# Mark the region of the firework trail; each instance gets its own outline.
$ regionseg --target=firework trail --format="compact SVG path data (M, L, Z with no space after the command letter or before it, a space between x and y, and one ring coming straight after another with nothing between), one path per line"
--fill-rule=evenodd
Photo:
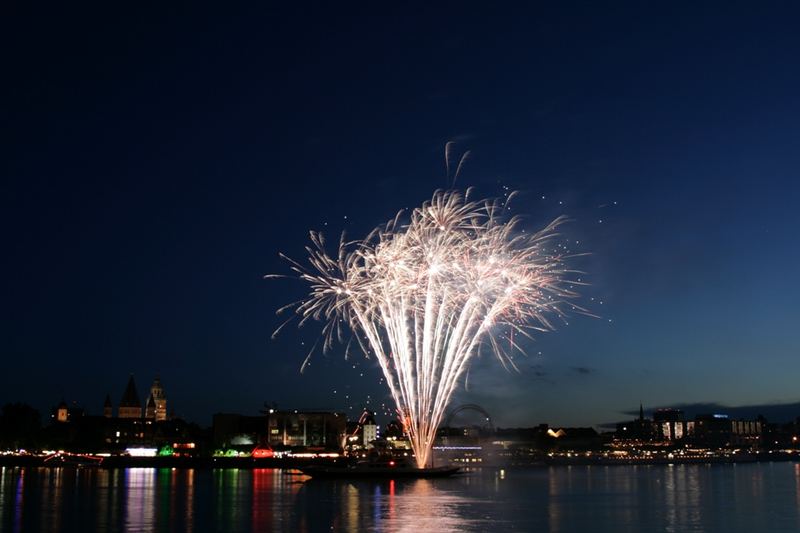
M571 272L564 267L565 253L556 253L552 244L563 218L558 218L533 235L518 230L519 218L506 216L507 200L469 201L469 190L464 193L457 191L437 191L430 200L412 211L409 221L402 223L402 210L393 220L371 232L364 240L348 242L341 238L336 256L327 254L322 234L312 231L307 266L286 258L299 278L311 284L308 298L279 310L295 309L302 324L311 319L324 321L323 338L325 349L349 336L348 351L354 338L366 355L376 357L410 438L419 468L428 464L436 432L453 393L471 358L483 348L489 348L504 366L516 368L511 356L518 348L517 335L529 336L531 330L552 330L551 317L564 317L564 308L580 309L564 302L577 296L569 287L577 282L564 279Z

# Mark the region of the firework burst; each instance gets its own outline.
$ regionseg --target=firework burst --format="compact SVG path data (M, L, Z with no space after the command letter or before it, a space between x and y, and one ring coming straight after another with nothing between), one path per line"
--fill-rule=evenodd
M469 190L464 193L457 191L437 191L430 200L412 211L409 219L403 223L403 211L362 240L348 242L341 238L336 255L328 255L322 234L311 231L312 246L308 246L308 266L287 258L296 274L310 285L310 296L281 310L294 308L302 323L314 319L324 322L323 340L326 350L336 341L347 341L348 352L354 340L367 355L376 357L410 438L419 468L428 464L437 430L451 397L471 358L485 348L490 349L504 366L515 368L512 353L518 349L519 335L530 336L531 330L553 330L552 317L563 317L565 308L577 309L566 302L578 295L570 288L576 281L566 281L565 252L557 253L553 245L562 216L532 235L519 229L519 218L507 216L507 200L469 201Z

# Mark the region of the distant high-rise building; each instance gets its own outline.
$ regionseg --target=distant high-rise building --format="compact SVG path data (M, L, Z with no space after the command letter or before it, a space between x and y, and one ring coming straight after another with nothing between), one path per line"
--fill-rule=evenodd
M133 375L131 374L127 385L120 402L118 413L119 418L142 418L142 410Z
M148 413L147 418L153 418L157 421L165 421L167 418L167 400L159 378L156 377L151 387L148 402L148 408L152 399L154 405L154 409L152 417Z
M103 413L105 418L112 418L113 416L113 406L109 394L107 394L104 404L104 406Z

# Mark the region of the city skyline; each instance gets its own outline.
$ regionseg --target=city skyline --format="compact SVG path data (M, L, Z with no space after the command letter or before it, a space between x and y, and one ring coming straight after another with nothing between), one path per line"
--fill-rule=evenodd
M186 418L171 408L166 410L167 396L157 376L145 396L139 395L134 374L130 374L123 391L118 396L108 392L99 410L93 401L87 402L63 397L60 402L35 401L31 403L11 400L4 404L29 405L39 412L43 424L49 419L62 421L62 411L75 411L80 416L94 416L164 420ZM677 403L669 405L647 405L640 403L638 409L620 410L618 419L592 422L583 425L602 431L610 431L620 423L643 416L651 418L658 411L679 410L688 419L699 416L724 416L733 419L753 419L762 418L773 423L788 423L800 419L800 402L791 403L729 406L716 403ZM240 416L252 416L275 410L310 412L333 412L337 410L319 406L294 406L266 401L259 405L249 406L239 412L213 410L205 416L187 421L204 427L217 414L231 413ZM479 405L454 402L448 406L446 420L452 420L454 414L466 409L473 417L457 421L467 425L483 421L482 414L475 418L475 412L479 411L491 417L493 427L515 427L515 424L496 424L507 419L502 412L490 413ZM374 413L383 424L399 421L395 415L364 406L360 408L338 410L350 417L359 418L365 412ZM544 413L543 418L526 422L528 426L550 425L554 427L568 427L557 420L552 420ZM150 399L158 396L163 402L156 415L156 404L150 405ZM135 414L131 414L131 409L136 409Z
M481 404L505 427L547 422L573 427L613 423L638 406L720 405L735 408L797 405L800 342L793 333L798 293L792 282L800 264L795 228L800 227L796 103L800 74L790 69L797 47L791 14L776 6L695 6L690 17L684 8L629 5L625 10L591 5L579 14L558 6L533 6L516 13L430 6L424 19L401 11L345 17L336 11L310 18L286 5L233 12L166 12L158 19L114 13L21 13L4 37L26 43L8 62L8 83L2 88L5 144L0 216L4 241L1 404L21 400L45 412L63 398L98 412L107 392L116 406L129 374L148 380L159 375L178 415L202 424L216 411L249 412L268 402L296 408L319 407L350 413L392 405L375 361L355 354L345 361L344 346L314 357L302 375L299 369L320 331L312 325L269 339L282 320L273 314L282 304L303 297L303 286L264 280L263 275L287 272L277 253L300 257L310 230L320 230L334 243L342 230L355 237L430 197L435 189L476 187L480 197L500 197L519 190L513 209L529 230L565 214L564 237L588 255L580 260L588 282L580 302L600 318L573 316L553 334L536 335L515 374L485 355L472 363L468 390L460 390L452 402ZM446 176L444 146L471 153L455 183Z

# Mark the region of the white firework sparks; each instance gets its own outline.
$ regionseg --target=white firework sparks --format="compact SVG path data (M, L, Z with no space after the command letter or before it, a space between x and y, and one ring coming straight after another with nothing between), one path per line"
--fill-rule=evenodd
M577 282L565 280L564 253L555 253L551 246L563 217L555 220L534 235L518 230L519 217L505 217L507 201L469 201L469 190L464 194L457 191L437 191L430 200L412 211L409 222L401 223L402 213L363 240L351 242L340 241L337 255L328 255L321 233L311 232L312 247L307 247L309 267L288 259L297 275L311 285L310 297L282 309L294 308L302 323L312 318L325 322L323 333L325 348L344 338L348 327L366 355L375 355L407 430L419 468L428 464L436 433L452 395L471 358L484 347L490 348L504 366L515 367L511 355L518 347L515 337L533 330L545 331L554 329L550 317L564 315L565 301L577 295L569 288Z

